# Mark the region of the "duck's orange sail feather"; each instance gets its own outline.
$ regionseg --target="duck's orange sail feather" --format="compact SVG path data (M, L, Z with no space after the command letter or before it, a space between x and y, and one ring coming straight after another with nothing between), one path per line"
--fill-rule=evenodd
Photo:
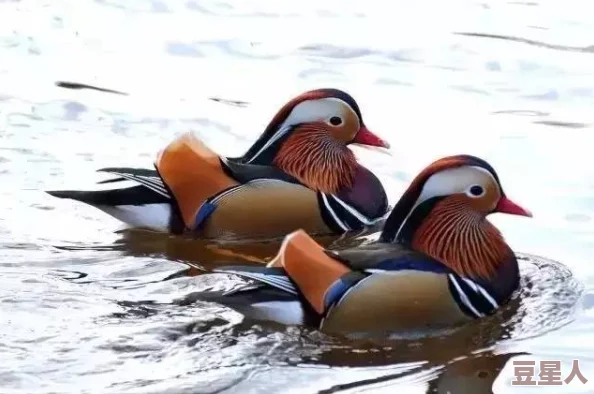
M207 199L226 189L239 184L235 180L226 175L222 168L219 155L210 149L190 132L178 137L159 153L155 165L164 182L175 197L185 224L190 229L194 229L197 212Z
M326 295L331 286L344 275L352 271L349 268L328 256L322 247L303 230L299 230L287 236L277 256L268 266L282 266L314 309L322 315L325 311L325 301Z

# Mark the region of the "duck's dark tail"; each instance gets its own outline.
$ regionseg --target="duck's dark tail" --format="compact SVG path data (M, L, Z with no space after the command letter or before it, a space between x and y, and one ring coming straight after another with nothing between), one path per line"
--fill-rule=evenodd
M117 176L117 177L99 182L99 184L115 183L119 182L130 181L140 185L124 188L90 191L63 190L61 191L47 191L50 195L60 198L67 198L83 202L91 205L98 206L142 205L153 204L170 203L171 199L170 194L156 170L147 169L129 168L124 167L118 168L104 168L97 171L100 172L106 172Z
M46 191L51 195L58 198L67 198L88 204L133 227L147 228L158 231L178 231L180 220L176 214L170 199L143 186L140 185L126 188L108 190L88 191L63 190L59 191Z
M71 190L47 191L50 195L59 198L66 198L82 202L95 207L123 222L136 227L150 228L159 231L181 231L181 220L177 211L177 207L168 190L155 170L130 168L105 168L98 171L109 173L117 176L117 178L99 182L103 184L130 181L140 184L131 187L102 190L87 191Z
M126 205L131 205L136 206L140 205L170 203L171 199L149 189L142 185L125 188L106 190L87 191L69 190L65 190L47 191L48 194L58 198L65 198L83 202L95 206L110 206L112 207Z

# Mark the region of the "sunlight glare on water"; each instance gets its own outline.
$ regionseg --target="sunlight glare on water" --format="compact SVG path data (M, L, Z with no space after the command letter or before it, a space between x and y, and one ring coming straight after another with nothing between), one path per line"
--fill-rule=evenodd
M588 1L424 1L410 2L314 0L295 2L263 1L84 0L42 1L0 1L0 320L0 391L8 393L93 392L350 392L521 393L527 389L509 385L514 373L510 360L561 360L565 376L576 358L589 383L537 388L541 392L590 392L594 391L594 269L591 262L594 251L594 114L594 6ZM183 262L228 261L207 243L152 234L120 232L121 224L96 209L69 201L53 199L43 189L88 189L104 177L94 171L108 166L151 167L156 153L177 134L193 129L211 148L227 156L239 155L252 143L281 104L304 90L321 87L342 88L356 97L368 127L391 143L393 157L355 148L361 162L382 178L393 204L418 171L441 155L468 153L486 158L496 168L507 195L534 212L534 219L494 215L493 220L515 251L541 257L522 260L526 286L514 315L508 309L490 320L438 338L373 341L329 337L312 330L254 324L220 306L198 303L185 306L175 302L196 290L228 285L192 277L165 278L188 267ZM55 81L79 82L128 93L124 95L56 87ZM262 245L256 254L266 259L275 253L276 245Z

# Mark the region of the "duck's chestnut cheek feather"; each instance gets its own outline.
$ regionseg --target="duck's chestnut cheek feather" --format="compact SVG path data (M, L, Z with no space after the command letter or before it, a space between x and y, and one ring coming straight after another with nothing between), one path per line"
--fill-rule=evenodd
M382 147L387 149L390 147L389 143L381 139L377 135L370 131L367 127L363 125L359 129L359 130L352 141L352 143L377 147Z
M499 201L494 211L494 212L505 213L513 215L517 215L521 216L532 217L533 216L531 212L515 203L508 198L504 196L502 196Z

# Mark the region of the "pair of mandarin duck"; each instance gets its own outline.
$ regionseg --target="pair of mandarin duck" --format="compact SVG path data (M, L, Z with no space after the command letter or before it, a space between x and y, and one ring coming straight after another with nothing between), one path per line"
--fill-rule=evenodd
M449 156L433 162L416 177L390 212L387 197L381 182L373 173L358 163L348 145L355 144L386 148L390 146L366 127L356 101L345 92L334 89L320 89L307 92L291 100L280 109L257 140L242 157L231 158L218 155L191 134L183 134L160 152L155 163L155 169L109 168L98 170L118 176L102 183L134 181L137 186L101 191L50 191L53 196L78 200L96 207L130 225L174 233L192 232L206 238L222 237L229 234L240 237L285 237L277 256L266 266L226 266L212 271L238 276L249 281L225 292L206 291L192 295L191 299L220 303L251 318L289 324L312 326L330 332L385 331L457 324L490 315L507 302L519 285L519 271L516 256L497 229L485 217L496 212L531 217L531 213L510 200L505 194L495 170L485 160L469 155ZM323 249L309 234L341 234L379 224L384 225L379 239L373 243L339 251Z

